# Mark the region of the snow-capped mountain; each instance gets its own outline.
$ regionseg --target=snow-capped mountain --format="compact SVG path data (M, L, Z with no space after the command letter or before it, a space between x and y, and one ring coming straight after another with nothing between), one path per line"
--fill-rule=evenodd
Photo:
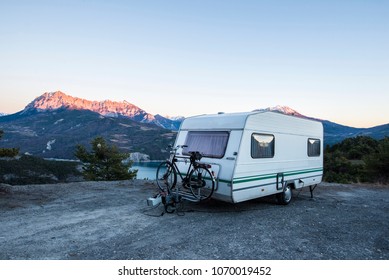
M88 100L70 96L60 91L54 92L47 92L35 99L25 107L24 111L36 110L40 112L43 111L53 111L62 108L77 110L87 110L98 113L104 116L114 117L125 116L143 122L153 122L154 117L138 107L126 101L118 102L108 100L100 101L90 101Z
M258 109L253 111L268 111L277 112L288 115L300 117L307 118L309 118L301 114L295 110L287 106L285 106L277 105L277 106L265 108L266 109Z
M164 116L164 117L173 121L178 121L182 122L185 118L184 116Z
M54 92L47 92L35 99L25 107L21 114L25 114L34 111L40 112L45 111L52 111L60 109L81 110L88 110L107 117L124 117L129 118L138 122L147 123L153 123L161 127L168 129L177 130L179 125L174 121L158 115L155 116L128 102L127 101L119 102L109 100L99 101L91 101L84 99L70 96L60 91Z

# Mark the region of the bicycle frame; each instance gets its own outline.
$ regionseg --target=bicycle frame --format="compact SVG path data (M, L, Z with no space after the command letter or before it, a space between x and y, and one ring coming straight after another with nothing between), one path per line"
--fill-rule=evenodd
M194 168L195 164L190 159L190 158L188 159L190 163L187 171L184 177L183 175L182 175L176 163L178 161L176 156L177 148L175 149L173 149L171 158L169 160L170 162L173 166L180 178L181 178L183 185L187 184L188 175L189 175L191 170ZM188 158L186 157L181 157L186 159Z

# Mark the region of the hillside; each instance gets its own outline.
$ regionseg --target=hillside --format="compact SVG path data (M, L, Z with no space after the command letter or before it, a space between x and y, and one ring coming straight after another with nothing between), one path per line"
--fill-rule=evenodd
M94 112L83 110L72 110L60 108L54 111L25 111L16 114L4 116L0 118L0 129L4 130L5 134L1 142L1 147L19 147L21 152L43 157L48 158L55 158L74 159L75 146L78 144L89 146L89 142L96 136L102 136L125 152L140 152L149 155L151 159L159 159L167 157L167 152L161 149L174 141L175 137L175 133L152 124L142 123L134 121L128 118L106 117Z

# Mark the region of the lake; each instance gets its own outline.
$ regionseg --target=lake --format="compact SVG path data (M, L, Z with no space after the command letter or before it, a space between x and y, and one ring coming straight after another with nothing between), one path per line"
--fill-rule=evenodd
M138 170L137 175L137 179L142 179L155 180L156 176L156 173L157 169L161 162L134 162L131 168L132 169L136 169Z

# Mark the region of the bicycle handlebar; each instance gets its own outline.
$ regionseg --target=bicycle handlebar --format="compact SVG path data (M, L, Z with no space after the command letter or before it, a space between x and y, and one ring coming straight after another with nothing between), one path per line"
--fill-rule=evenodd
M189 146L186 145L177 145L174 149L172 145L169 145L168 148L175 152L176 151L181 148L185 148Z
M196 161L200 161L202 157L202 154L198 151L189 151L190 157L192 164ZM174 157L176 157L176 153L178 149L183 148L185 148L189 146L187 145L177 145L176 147L171 150L170 154ZM168 146L171 148L171 145Z
M186 145L177 145L177 148L185 148L189 146Z

